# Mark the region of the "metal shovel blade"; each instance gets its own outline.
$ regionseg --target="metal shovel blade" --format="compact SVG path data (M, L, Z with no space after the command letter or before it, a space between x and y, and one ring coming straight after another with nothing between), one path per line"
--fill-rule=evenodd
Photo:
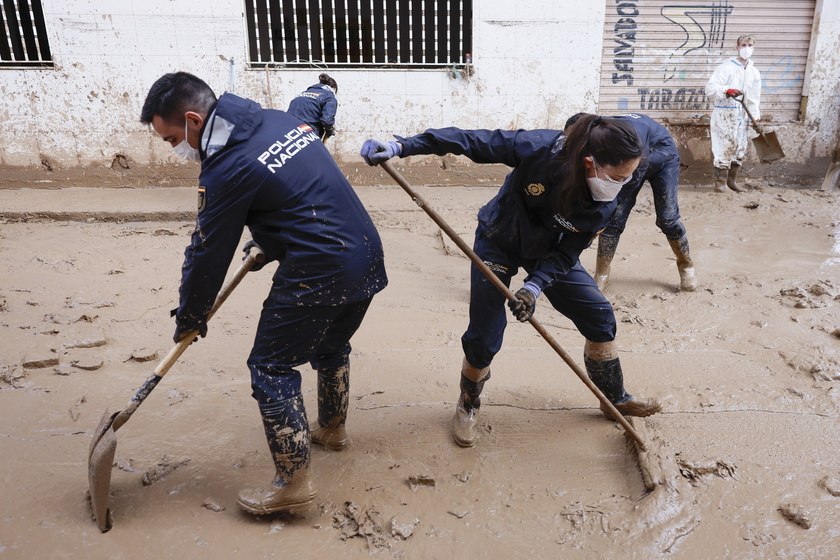
M785 155L774 131L767 131L752 139L761 163L768 163L782 159Z
M109 506L110 496L110 483L117 442L115 433L131 416L200 332L194 331L185 335L169 352L162 360L152 374L144 382L123 410L112 414L106 410L94 432L89 452L88 470L90 498L94 519L102 533L109 531L112 526L112 518ZM243 263L234 274L222 287L206 320L211 318L233 290L256 263L263 263L267 259L261 248L255 246L249 252Z
M112 529L112 518L109 505L110 499L110 483L117 442L113 422L119 412L111 414L106 409L94 433L93 439L90 447L88 469L90 498L94 519L100 531L104 533Z
M821 188L823 191L831 190L837 182L840 177L840 161L835 161L830 165L823 182Z

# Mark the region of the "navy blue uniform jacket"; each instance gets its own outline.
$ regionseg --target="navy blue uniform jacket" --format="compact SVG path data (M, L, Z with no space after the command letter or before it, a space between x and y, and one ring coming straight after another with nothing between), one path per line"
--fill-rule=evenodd
M531 271L528 279L544 289L565 275L578 260L580 254L609 222L617 202L596 202L589 197L577 203L569 216L558 215L551 208L550 200L557 178L563 174L554 161L562 147L565 137L562 132L551 130L512 131L500 130L463 130L454 128L428 130L410 138L396 138L403 145L402 156L421 154L462 154L478 163L500 163L513 167L497 195L479 210L478 218L483 235L500 247L530 262L525 267Z
M660 151L678 153L672 137L666 128L648 116L634 113L612 117L628 121L634 128L640 140L640 144L644 149L644 154L638 166L633 175L633 179L624 186L622 190L632 190L639 186L644 180L650 163L650 152L653 147L658 147Z
M225 93L208 115L201 133L200 152L202 157L197 222L190 246L186 249L180 289L180 305L176 313L179 328L183 331L195 328L204 322L239 244L244 226L248 226L254 239L270 259L281 261L273 280L289 304L311 306L327 306L355 302L372 296L387 284L380 238L367 212L349 183L311 127L282 111L262 109L256 102Z
M292 100L287 111L305 122L312 124L319 124L322 128L334 126L337 109L337 99L327 85L318 83L310 87Z

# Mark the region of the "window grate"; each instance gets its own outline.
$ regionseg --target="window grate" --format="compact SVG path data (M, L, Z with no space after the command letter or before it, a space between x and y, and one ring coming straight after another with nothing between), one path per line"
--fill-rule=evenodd
M0 67L4 66L25 67L52 67L53 63L49 46L41 0L2 0L0 7L0 14L2 18L0 25Z
M279 66L360 67L358 66L432 68L466 63L472 50L472 0L245 0L250 65L254 67Z

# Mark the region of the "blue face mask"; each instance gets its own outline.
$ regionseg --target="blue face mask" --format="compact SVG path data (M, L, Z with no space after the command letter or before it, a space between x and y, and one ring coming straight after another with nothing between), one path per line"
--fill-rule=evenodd
M185 138L183 141L173 148L174 153L180 157L188 161L197 162L201 162L199 151L197 148L192 148L187 141L188 131L188 123L185 121Z

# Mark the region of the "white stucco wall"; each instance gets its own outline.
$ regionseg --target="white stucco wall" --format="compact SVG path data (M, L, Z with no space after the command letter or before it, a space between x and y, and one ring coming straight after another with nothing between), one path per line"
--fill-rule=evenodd
M58 166L109 166L118 153L138 164L175 160L170 148L137 120L149 86L163 73L182 69L204 78L217 92L231 91L270 107L285 109L293 96L317 81L320 70L252 70L247 67L246 37L241 0L43 0L55 69L0 69L0 166L38 166L44 160ZM360 143L368 137L387 139L391 133L412 134L429 127L496 128L561 127L567 116L578 111L597 111L605 3L600 1L560 0L478 0L474 8L474 75L466 80L443 70L327 70L339 83L338 133L329 146L337 159L356 159ZM783 139L798 146L787 153L798 160L828 155L838 134L840 17L840 1L826 0L821 5L820 26L809 90L808 121L779 130Z
M840 134L840 0L818 0L817 9L819 19L816 26L816 36L812 38L813 57L806 90L803 94L808 96L805 120L799 132L785 131L782 140L788 140L784 145L786 156L794 158L799 161L806 161L808 157L830 155L837 145Z

